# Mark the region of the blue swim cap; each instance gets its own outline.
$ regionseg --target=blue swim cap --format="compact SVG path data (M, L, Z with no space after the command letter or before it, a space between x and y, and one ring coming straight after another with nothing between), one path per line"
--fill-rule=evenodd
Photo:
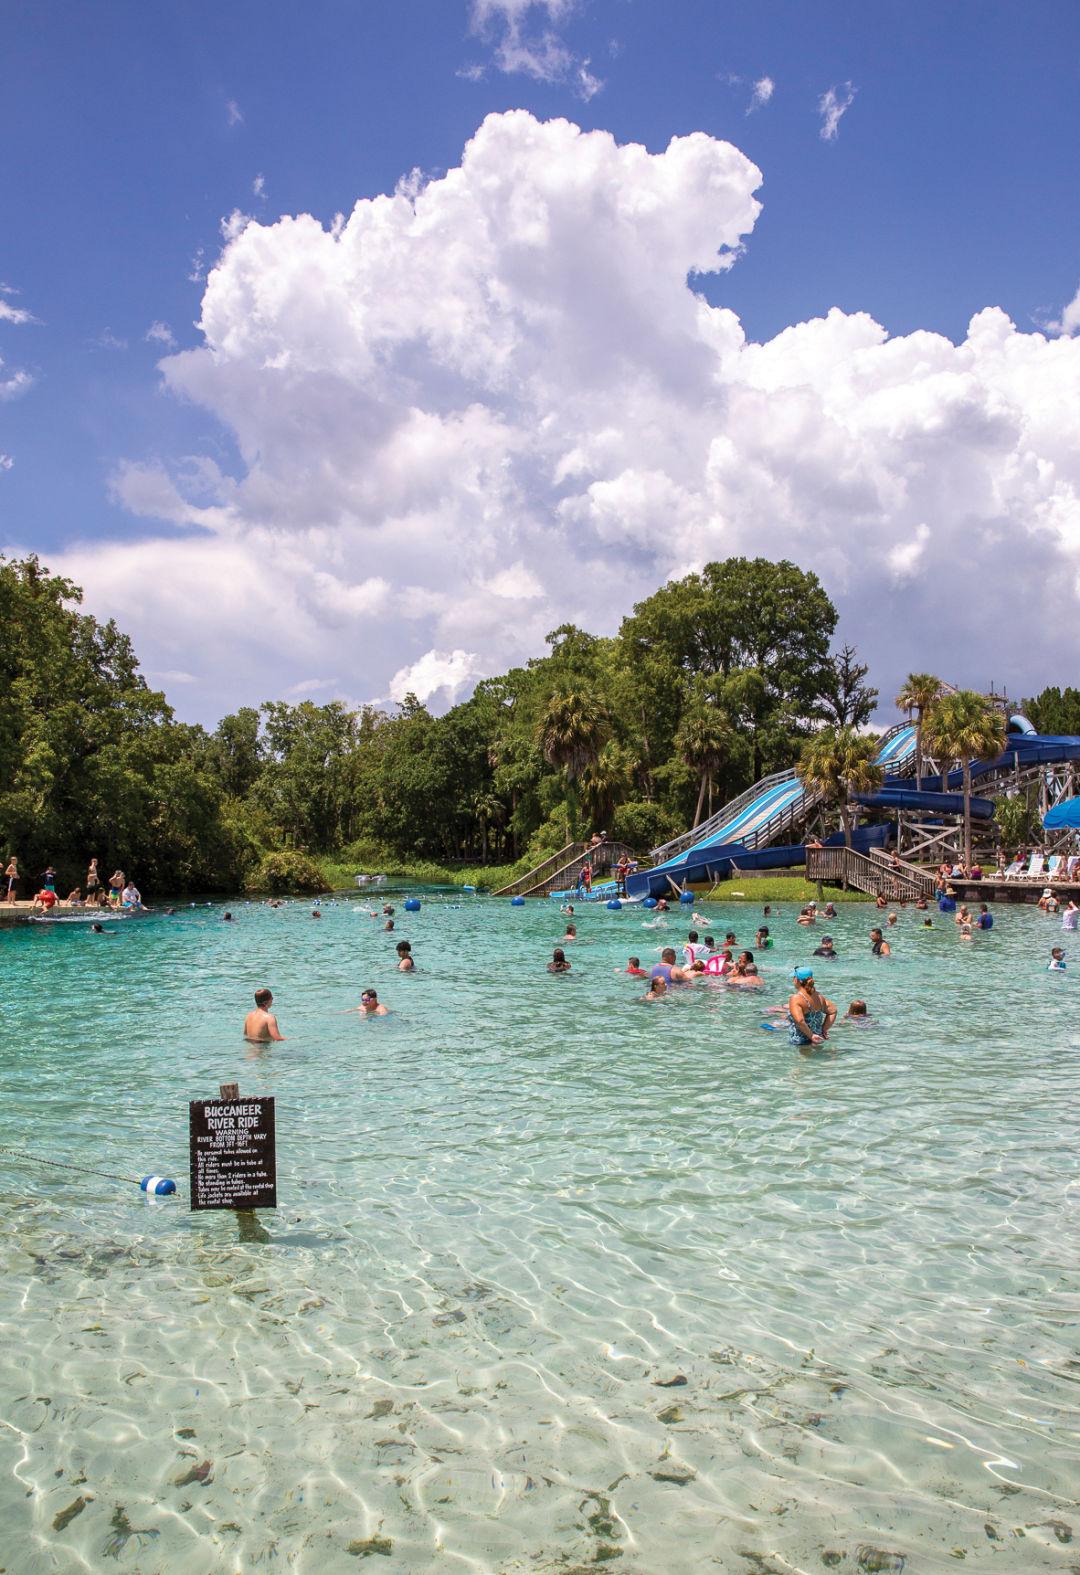
M802 982L813 977L813 971L812 967L802 966L794 968L794 977Z

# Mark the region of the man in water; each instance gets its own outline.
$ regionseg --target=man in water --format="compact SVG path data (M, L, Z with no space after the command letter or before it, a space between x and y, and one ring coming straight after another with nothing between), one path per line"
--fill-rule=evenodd
M1080 921L1080 908L1074 898L1070 897L1067 905L1062 914L1062 921L1061 926L1062 930L1076 930Z
M881 928L873 928L871 932L871 951L874 956L891 956L891 947L883 938L883 934Z
M664 948L661 955L661 962L652 968L650 976L652 980L662 979L666 985L677 982L686 982L687 976L685 971L677 965L676 954L673 948Z
M983 902L980 906L979 913L974 922L976 926L981 930L988 931L993 927L994 921L993 916L989 913L987 904Z
M831 959L835 959L837 955L835 951L832 937L826 934L822 939L822 945L814 950L813 956Z
M374 989L367 989L362 993L361 1004L357 1009L361 1015L367 1017L388 1015L388 1008L378 1002L377 993Z
M836 1019L837 1007L817 991L811 967L804 967L794 969L795 990L789 999L788 1014L790 1029L789 1038L792 1045L804 1050L823 1044L827 1040L829 1031Z
M646 973L640 966L640 959L634 955L629 958L629 965L625 971L625 973L635 977L645 977Z
M270 1010L273 1000L271 991L266 987L256 990L254 998L256 1005L245 1017L243 1033L246 1039L257 1042L274 1041L284 1041L284 1036L280 1033L276 1017Z

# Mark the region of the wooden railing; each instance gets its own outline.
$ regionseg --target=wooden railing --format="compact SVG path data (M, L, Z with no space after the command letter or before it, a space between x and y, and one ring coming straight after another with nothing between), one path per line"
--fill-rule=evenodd
M924 872L919 871L917 879L907 868L895 869L890 861L873 858L842 846L834 847L808 847L806 851L806 880L813 882L851 887L873 896L884 896L893 900L914 901L927 894Z
M545 876L560 869L576 856L584 852L585 844L581 842L570 842L558 852L524 875L494 892L495 897L523 894Z
M587 863L591 863L594 880L607 878L624 853L629 860L636 860L637 854L626 845L619 842L606 841L585 849L554 871L547 875L520 894L527 896L546 896L552 891L572 889L577 883L579 876Z
M906 877L917 883L922 894L928 897L932 895L935 889L935 878L928 870L903 859L897 859L879 849L874 848L869 850L869 857L889 873L895 873L898 869Z

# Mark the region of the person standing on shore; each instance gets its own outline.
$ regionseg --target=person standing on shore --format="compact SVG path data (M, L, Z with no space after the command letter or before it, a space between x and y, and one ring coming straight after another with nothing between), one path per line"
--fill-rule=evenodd
M88 905L97 905L99 901L99 896L101 884L98 869L98 858L91 858L86 879L86 887L87 895L86 900Z
M7 889L6 900L8 904L14 904L17 898L17 888L20 877L18 869L16 856L13 854L5 871L7 882Z
M109 880L110 894L110 902L115 906L119 905L121 898L121 894L125 884L125 875L121 869L117 869Z

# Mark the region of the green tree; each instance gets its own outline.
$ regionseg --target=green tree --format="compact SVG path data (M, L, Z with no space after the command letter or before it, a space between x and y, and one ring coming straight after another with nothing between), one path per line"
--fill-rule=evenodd
M714 774L728 759L734 743L734 732L725 716L714 708L700 707L684 714L676 738L676 747L681 761L700 775L700 783L693 823L694 829L699 825L707 786Z
M1002 845L1019 849L1029 841L1032 829L1032 813L1026 795L1019 794L1013 797L1001 796L994 799L994 820L997 826Z
M1062 690L1058 686L1045 688L1038 697L1022 700L1019 708L1040 734L1075 736L1080 735L1080 690L1068 686Z
M837 621L836 611L816 576L787 561L735 558L707 564L701 572L670 583L636 606L621 628L620 637L629 661L666 666L681 676L684 691L702 692L702 680L718 680L709 691L746 734L751 745L754 777L760 776L767 759L766 749L782 737L789 751L800 733L804 734L835 678L829 662L829 646ZM737 698L728 690L731 679L743 674L741 693ZM786 718L782 734L769 726L779 712Z
M895 701L896 706L906 712L909 718L914 711L916 719L915 750L916 787L921 791L925 716L942 692L941 680L934 675L922 673L909 673L901 690Z
M924 723L927 739L934 753L959 764L962 771L964 803L964 864L971 865L971 760L994 759L1004 751L1006 739L1005 719L977 692L962 689L939 697L928 710Z
M553 693L544 707L537 726L537 741L548 763L560 770L564 775L569 838L573 839L577 833L578 805L576 785L583 772L594 763L611 735L611 720L607 708L595 694L585 689Z
M586 767L580 778L581 797L592 828L597 830L610 828L617 808L629 798L631 790L633 763L627 751L613 741L609 741L593 763Z
M872 793L880 786L885 772L876 759L877 740L874 736L861 734L851 727L839 729L824 728L804 743L797 770L803 785L820 793L826 804L838 810L847 848L852 848L852 835L850 801L853 793Z

